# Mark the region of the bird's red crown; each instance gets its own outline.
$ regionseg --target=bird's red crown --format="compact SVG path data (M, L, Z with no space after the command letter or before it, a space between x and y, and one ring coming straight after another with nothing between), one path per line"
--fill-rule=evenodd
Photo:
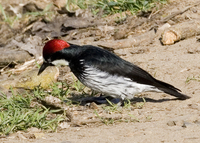
M59 39L54 39L49 41L45 44L45 45L43 49L43 57L45 58L58 51L62 50L62 49L70 47L70 46L66 41Z

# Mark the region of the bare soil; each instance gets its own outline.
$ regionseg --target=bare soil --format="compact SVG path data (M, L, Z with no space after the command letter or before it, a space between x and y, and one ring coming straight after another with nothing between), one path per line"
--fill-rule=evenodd
M132 104L136 102L143 103L141 96L145 97L146 103L140 108L130 108L130 110L126 110L122 113L110 113L109 116L111 117L122 116L120 117L129 116L136 121L126 120L121 122L117 121L112 124L107 125L101 122L91 123L86 123L85 125L71 126L65 129L60 129L56 132L50 133L42 132L45 134L37 139L25 139L15 136L16 134L0 139L2 143L32 142L36 143L80 143L84 142L91 143L109 143L113 142L118 143L124 142L131 143L161 143L159 142L170 143L174 142L183 143L200 143L200 44L197 39L199 37L194 36L189 38L179 41L172 45L163 46L160 42L153 42L147 45L139 45L131 48L121 49L119 54L122 58L138 65L152 74L156 78L171 84L182 90L183 93L191 97L192 98L184 101L176 100L172 96L161 93L144 93L134 100ZM177 16L171 21L179 20L175 22L178 23L188 20L199 19L196 16L200 10L200 6L196 6L187 11L187 12ZM168 9L164 8L168 14L170 9L171 13L177 10L196 2L194 0L189 2L184 0L180 0L179 2L172 2ZM81 118L81 114L94 113L95 110L83 107L82 111L77 111L77 117ZM145 25L141 25L138 29L145 29ZM134 53L133 51L144 51Z

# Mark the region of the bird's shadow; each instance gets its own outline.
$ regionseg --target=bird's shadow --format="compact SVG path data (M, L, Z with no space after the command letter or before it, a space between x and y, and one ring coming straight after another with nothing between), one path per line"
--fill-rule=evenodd
M69 98L67 98L73 102L71 103L79 103L81 105L87 105L85 104L94 102L97 104L109 104L108 101L113 102L111 103L117 104L121 102L123 106L123 100L122 100L118 98L113 98L109 96L101 96L97 97L89 96L76 95L78 96L74 96ZM129 101L132 103L142 102L146 101L144 102L160 103L170 101L179 100L181 100L177 98L171 99L167 98L163 99L154 99L146 97L140 98L142 97L135 97ZM68 100L64 101L67 102L67 101Z
M146 97L144 97L144 99L143 98L135 97L135 98L130 101L133 102L144 102L144 101L145 98L146 103L147 102L160 103L168 101L181 100L177 98L171 99L168 98L164 99L158 99L158 100Z

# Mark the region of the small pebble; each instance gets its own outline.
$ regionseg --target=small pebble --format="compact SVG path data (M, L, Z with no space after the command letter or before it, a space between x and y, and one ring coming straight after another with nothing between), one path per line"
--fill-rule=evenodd
M94 102L92 102L89 106L90 109L98 109L98 107L96 103Z
M175 121L168 121L167 124L169 126L175 126L176 125Z

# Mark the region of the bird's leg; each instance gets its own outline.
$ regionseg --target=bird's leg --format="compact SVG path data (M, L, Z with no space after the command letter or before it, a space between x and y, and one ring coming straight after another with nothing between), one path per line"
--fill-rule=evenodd
M111 103L116 104L122 105L120 104L122 104L122 100L119 98L114 98L110 96L107 96L102 94L98 97L86 97L81 99L80 101L82 105L88 105L88 103L96 102L94 103L99 104L107 104L108 103L108 99Z
M130 100L128 99L123 99L125 100L121 100L121 106L127 106L125 105L130 104Z
M116 104L120 106L123 105L123 100L120 98L114 98L110 100L111 103Z

